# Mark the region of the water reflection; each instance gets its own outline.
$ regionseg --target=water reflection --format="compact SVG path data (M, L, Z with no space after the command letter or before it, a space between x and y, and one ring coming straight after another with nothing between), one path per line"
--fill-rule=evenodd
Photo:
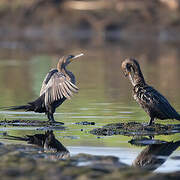
M154 171L167 161L168 157L180 146L180 141L173 142L173 141L169 142L155 139L141 137L140 139L131 139L130 143L139 146L148 146L142 150L137 156L132 163L132 166L150 171ZM43 154L42 151L39 155L39 149L34 150L35 154L33 154L34 158L44 157L52 160L56 160L65 159L70 157L70 153L68 149L56 138L52 130L44 132L46 133L42 134L27 135L22 137L18 136L14 136L8 135L4 133L2 139L8 140L23 141L27 142L29 144L35 145L42 148ZM96 165L100 166L103 165L103 160L100 165L98 161L102 159L106 160L105 163L109 164L108 159L110 154L112 161L114 158L113 164L113 168L124 167L128 167L127 162L125 163L122 161L124 156L125 151L121 149L120 154L121 152L121 156L118 161L118 159L114 153L119 149L111 148L105 149L102 155L102 147L99 155L99 148L95 148L94 149L89 148L89 154L86 154L88 147L79 149L78 147L74 147L77 151L75 160L77 161L77 165L85 166L86 164L91 166ZM128 156L133 156L129 151L125 153ZM73 159L73 154L74 154L71 147L71 159ZM27 147L26 151L31 154L32 152ZM84 153L83 155L78 153ZM89 155L93 153L95 155ZM95 156L100 155L102 156ZM167 169L167 167L164 168Z
M56 139L54 134L52 130L49 131L49 130L42 134L27 135L23 137L17 136L13 136L5 134L3 134L3 139L23 141L25 141L29 144L35 145L41 148L44 152L48 152L55 153L50 155L51 159L62 159L66 158L70 156L70 154L66 147L58 140Z
M134 161L133 160L132 166L145 169L151 171L153 171L161 166L168 158L180 145L180 141L172 142L161 141L161 142L157 140L155 141L150 140L152 144L148 145L146 148L141 151ZM146 141L148 141L147 139Z

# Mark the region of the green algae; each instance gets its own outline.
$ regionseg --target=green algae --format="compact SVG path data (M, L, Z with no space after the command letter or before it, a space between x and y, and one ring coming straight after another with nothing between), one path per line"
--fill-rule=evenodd
M127 123L116 123L108 124L104 126L101 128L97 128L90 131L91 134L103 136L108 136L117 135L122 134L120 135L134 136L138 135L142 136L160 135L166 135L180 132L180 125L174 125L154 124L151 126L150 126L135 122L129 122Z
M66 127L61 126L65 124L61 122L51 122L47 121L33 120L25 120L21 119L13 120L5 120L7 119L0 121L0 126L22 126L20 127L25 126L35 126L48 127L50 126L62 128L62 129Z

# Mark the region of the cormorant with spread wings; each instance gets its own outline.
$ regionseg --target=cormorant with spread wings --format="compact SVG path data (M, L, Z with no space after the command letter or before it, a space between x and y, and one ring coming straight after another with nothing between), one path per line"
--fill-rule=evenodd
M57 65L57 69L52 69L46 76L42 84L42 87L40 92L40 96L34 101L27 103L27 105L17 106L13 106L7 109L10 110L19 110L32 111L40 113L45 113L47 116L50 122L55 122L54 117L53 115L57 107L61 105L66 99L70 99L72 97L73 93L77 93L78 89L78 88L75 84L75 78L74 74L66 69L66 66L70 63L75 59L83 55L84 54L80 54L75 56L73 55L65 56L59 59L59 61Z

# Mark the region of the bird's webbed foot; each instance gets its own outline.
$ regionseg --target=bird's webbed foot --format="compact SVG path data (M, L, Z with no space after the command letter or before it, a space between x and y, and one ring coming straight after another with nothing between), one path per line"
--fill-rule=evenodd
M47 116L50 124L58 123L56 124L60 125L64 125L64 123L63 122L59 122L55 121L53 113L47 113Z

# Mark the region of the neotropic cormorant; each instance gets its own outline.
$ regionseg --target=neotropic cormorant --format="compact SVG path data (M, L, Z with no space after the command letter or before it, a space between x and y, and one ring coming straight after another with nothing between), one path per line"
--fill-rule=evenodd
M134 59L129 58L131 59L125 59L122 63L122 69L124 73L125 76L128 76L133 86L133 96L134 98L145 111L150 117L149 125L151 125L153 122L155 118L163 120L164 119L173 119L180 120L180 114L178 114L174 108L170 105L167 99L156 90L152 87L148 85L145 81L138 62Z
M54 114L56 108L62 104L66 99L70 99L72 97L73 93L77 93L78 89L78 88L75 84L75 78L74 74L66 69L66 66L74 60L74 59L79 57L83 55L84 54L80 54L75 56L73 55L65 56L59 59L59 61L57 65L57 69L52 69L46 76L42 84L42 87L40 92L40 96L34 101L27 103L27 105L17 106L13 106L7 109L10 110L21 110L32 111L40 113L45 113L47 116L50 122L55 122L53 114Z

